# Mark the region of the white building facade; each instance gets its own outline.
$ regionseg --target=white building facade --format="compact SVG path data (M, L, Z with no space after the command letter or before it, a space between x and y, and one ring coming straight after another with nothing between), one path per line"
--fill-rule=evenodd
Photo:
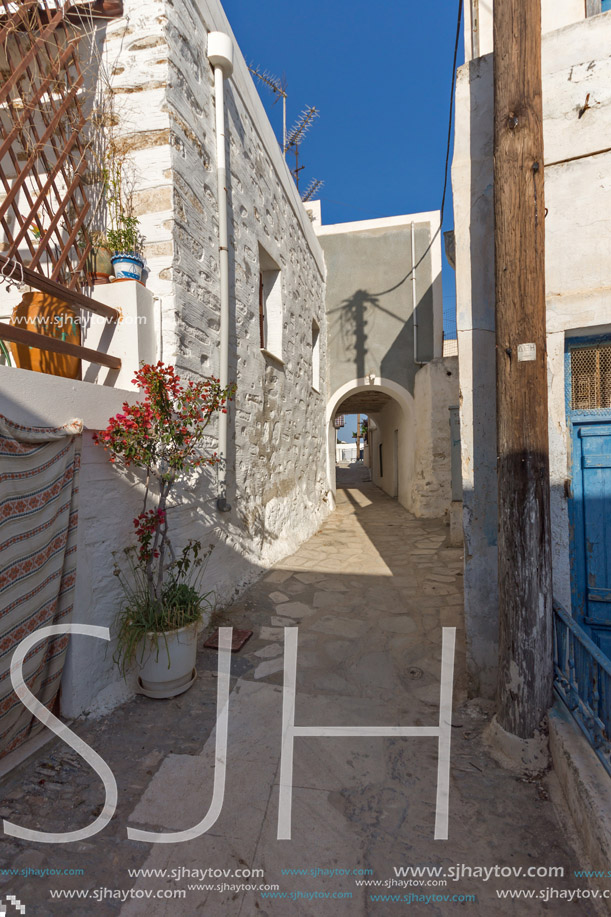
M83 421L76 588L72 621L111 627L122 598L117 580L112 576L113 555L133 540L133 519L142 509L143 481L115 469L91 438L128 401L138 397L130 378L141 360L169 362L185 380L220 375L219 213L216 166L214 74L207 57L207 35L219 30L233 38L234 70L224 87L229 237L229 377L238 387L229 415L227 495L231 511L219 513L217 480L213 472L195 475L179 491L168 512L173 541L178 550L191 537L215 545L204 584L222 607L269 566L315 532L330 508L326 472L326 327L324 305L325 268L322 252L222 7L216 0L187 0L178 4L157 0L126 0L123 18L96 25L95 37L113 98L116 141L133 162L135 208L143 229L148 274L146 291L134 281L95 287L94 298L122 310L124 321L115 327L90 327L83 344L122 357L121 373L83 365L83 381L68 380L0 365L0 412L16 423L55 427L77 417ZM102 641L77 636L71 640L62 681L62 713L73 717L87 710L106 709L135 689L122 681ZM211 451L217 449L216 425L206 442ZM261 281L273 287L260 306ZM2 310L10 314L12 299Z
M570 561L585 551L589 532L573 527L571 519L582 520L586 496L579 489L582 431L578 420L604 424L609 408L608 346L611 342L611 179L610 131L611 127L611 16L601 11L601 4L584 4L581 0L543 1L543 102L545 157L547 341L548 361L554 596L567 609L579 607L586 619L584 570ZM494 696L497 654L497 525L493 175L493 76L491 3L474 0L466 6L465 53L467 62L458 70L455 150L452 170L456 241L457 318L460 376L465 552L465 598L469 666L473 693ZM602 631L595 638L610 651ZM606 448L603 436L595 440Z

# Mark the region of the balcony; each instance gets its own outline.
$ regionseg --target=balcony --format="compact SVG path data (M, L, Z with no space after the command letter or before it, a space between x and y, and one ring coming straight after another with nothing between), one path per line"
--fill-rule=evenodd
M554 639L554 690L568 709L607 772L611 777L611 661L558 602L554 601L553 635Z

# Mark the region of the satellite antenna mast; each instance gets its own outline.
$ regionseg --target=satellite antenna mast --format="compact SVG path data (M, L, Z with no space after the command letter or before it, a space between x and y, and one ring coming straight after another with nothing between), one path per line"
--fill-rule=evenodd
M324 184L324 180L318 179L312 179L306 190L302 196L302 202L307 202L313 199L319 190L320 191Z
M319 112L314 106L305 108L287 135L285 142L285 153L291 148L295 156L295 168L293 172L297 188L299 188L299 173L305 166L299 166L299 147L314 120L319 116Z
M263 71L257 66L251 63L248 67L250 73L254 76L269 89L273 92L276 97L273 104L277 104L276 103L280 97L282 99L283 115L283 138L282 147L284 159L286 157L287 142L286 123L286 113L287 87L285 74L280 78L274 75L267 70Z

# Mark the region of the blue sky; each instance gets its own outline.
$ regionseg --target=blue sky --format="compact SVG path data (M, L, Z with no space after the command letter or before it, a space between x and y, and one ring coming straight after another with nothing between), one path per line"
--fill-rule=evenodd
M306 187L312 177L326 182L320 194L324 224L439 209L441 203L449 114L449 97L458 5L458 0L443 0L439 3L416 3L411 0L386 0L376 6L363 0L310 0L299 3L275 0L225 0L224 7L246 61L287 80L287 124L289 129L305 106L315 105L321 112L301 147L301 161L305 166L299 186ZM454 273L443 257L444 322L448 336L455 336L455 294ZM279 140L282 132L282 108L270 91L259 90ZM356 428L356 416L348 415L339 438L350 441ZM451 189L449 185L443 230L453 228ZM463 64L462 34L457 65Z
M458 0L442 0L438 3L417 3L412 0L385 0L377 5L361 0L283 0L224 0L224 8L246 60L287 79L287 124L289 129L305 106L316 106L321 112L301 147L302 177L300 187L306 187L311 177L325 180L320 195L324 224L440 209L448 126L449 100ZM446 332L452 337L455 306L454 274L444 258L443 281ZM282 104L272 105L273 95L264 90L260 91L278 138L282 131ZM443 230L454 228L450 188ZM463 62L463 44L460 40L458 66Z

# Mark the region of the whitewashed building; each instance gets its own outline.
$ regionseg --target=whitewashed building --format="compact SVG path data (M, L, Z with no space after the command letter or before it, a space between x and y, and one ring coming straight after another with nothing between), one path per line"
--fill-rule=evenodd
M323 254L220 2L216 0L187 0L178 4L157 0L125 0L123 17L73 27L84 29L84 52L96 45L98 72L87 71L87 79L104 77L113 98L115 141L133 162L135 212L141 220L148 271L146 290L134 281L95 286L94 299L122 311L123 321L114 326L90 324L83 344L123 359L120 371L83 363L83 382L0 365L0 413L20 425L57 428L76 417L83 422L74 622L111 626L121 600L118 582L112 575L113 553L133 540L133 518L141 511L142 480L117 471L91 437L128 401L138 397L131 380L140 361L166 361L188 380L220 373L219 190L217 179L214 73L207 55L208 34L218 30L231 38L234 72L224 80L229 240L229 380L237 382L237 393L229 414L227 465L227 512L219 513L215 472L194 476L178 495L168 514L176 546L193 537L215 545L204 582L222 606L273 562L290 553L319 527L329 509L326 469L326 337ZM86 637L72 638L62 678L61 711L68 716L111 705L129 692L102 641ZM7 317L22 291L3 285L1 314ZM217 449L216 426L209 437L210 449Z
M609 770L609 709L592 692L606 693L609 683L605 660L611 655L611 542L609 532L611 481L611 212L611 15L604 0L542 0L542 50L545 163L547 340L550 458L556 653L556 685L560 693L571 690L579 700L573 711L586 734L588 717L602 721L598 736L588 735ZM490 697L495 694L498 633L496 428L495 409L495 290L494 286L492 2L472 0L466 4L465 63L458 71L455 148L452 172L455 218L458 340L460 381L465 553L465 602L469 673L473 693Z

